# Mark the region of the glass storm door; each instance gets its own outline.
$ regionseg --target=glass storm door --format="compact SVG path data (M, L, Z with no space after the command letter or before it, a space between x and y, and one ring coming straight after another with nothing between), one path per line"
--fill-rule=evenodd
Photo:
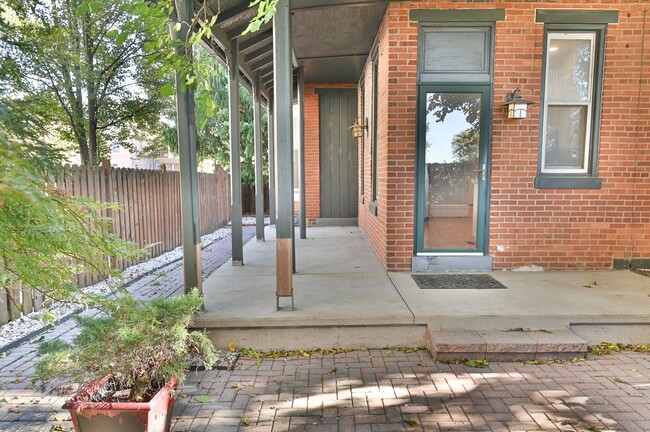
M419 98L418 180L418 253L485 253L487 184L488 174L487 158L489 95L489 86L421 86Z

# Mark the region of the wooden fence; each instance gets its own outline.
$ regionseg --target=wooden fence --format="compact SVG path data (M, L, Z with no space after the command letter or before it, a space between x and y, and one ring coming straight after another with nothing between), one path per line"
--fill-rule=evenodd
M255 215L256 211L255 198L255 187L250 185L242 184L242 213L245 215ZM269 185L264 183L264 213L269 215Z
M118 211L111 211L107 216L113 217L113 230L122 239L136 243L140 247L149 246L147 259L154 257L180 246L182 242L182 233L180 199L180 173L173 171L163 171L116 168L104 164L103 166L73 166L63 175L56 179L56 186L72 195L85 197L96 201L118 203L122 209ZM209 233L226 224L230 219L230 190L229 175L219 166L215 174L198 173L200 221L201 236ZM43 298L36 292L17 288L14 293L14 298L20 298L24 315L39 309L43 306ZM4 291L0 291L0 324L21 316L21 310L10 302ZM101 281L101 276L81 273L78 277L79 286L84 287ZM123 259L112 264L117 268L123 270L137 262Z

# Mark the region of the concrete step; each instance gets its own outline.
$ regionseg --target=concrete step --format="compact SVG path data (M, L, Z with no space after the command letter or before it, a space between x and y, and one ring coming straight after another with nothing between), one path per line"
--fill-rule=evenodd
M286 350L339 348L362 349L401 347L420 347L426 345L426 325L410 323L406 324L328 325L269 325L261 327L198 327L197 329L205 331L216 348L223 349L227 348L230 342L235 342L239 348L252 348L258 351L282 351Z
M492 330L485 331L456 329L427 331L427 336L431 353L438 360L447 361L459 359L470 359L496 361L525 361L559 359L566 360L583 356L588 350L587 342L578 336L569 329L565 327L551 330L533 329Z
M602 342L607 342L629 344L650 344L650 322L610 322L606 323L590 322L579 322L569 324L569 328L576 334L583 339L590 345L596 345Z

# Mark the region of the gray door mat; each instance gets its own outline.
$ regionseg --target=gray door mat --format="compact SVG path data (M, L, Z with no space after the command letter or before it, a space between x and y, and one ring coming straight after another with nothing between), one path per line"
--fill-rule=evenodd
M490 289L506 289L507 287L502 284L491 276L484 274L412 274L412 277L420 289L475 289L479 290Z

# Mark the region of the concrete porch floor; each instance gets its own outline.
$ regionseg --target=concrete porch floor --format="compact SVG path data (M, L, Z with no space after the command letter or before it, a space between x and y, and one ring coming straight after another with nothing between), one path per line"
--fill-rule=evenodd
M216 345L224 347L233 340L241 347L250 347L260 350L339 347L354 348L379 348L391 346L426 346L431 344L431 332L503 331L519 328L550 330L575 334L591 345L599 342L650 343L650 278L627 271L563 271L529 272L495 271L490 274L508 289L492 289L422 290L415 284L410 273L388 272L383 268L361 231L355 227L321 227L307 229L307 240L296 239L296 273L294 277L295 310L276 310L274 227L266 227L266 242L251 240L244 247L244 266L235 267L228 262L204 281L205 313L196 320L195 327L207 329ZM285 308L291 304L289 298L280 298L280 305Z

